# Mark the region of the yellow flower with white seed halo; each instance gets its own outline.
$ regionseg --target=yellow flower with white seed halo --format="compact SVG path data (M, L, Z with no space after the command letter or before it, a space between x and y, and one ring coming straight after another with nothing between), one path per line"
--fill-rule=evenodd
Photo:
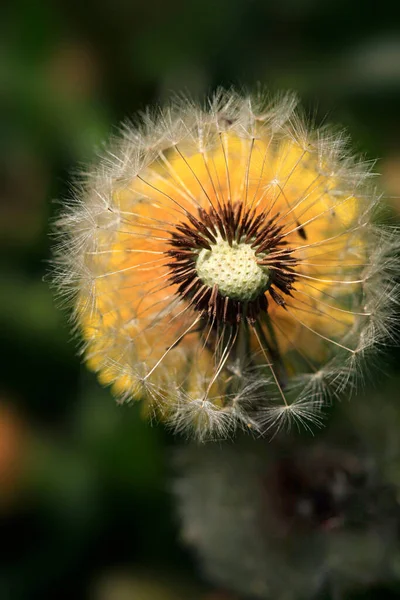
M296 109L296 98L290 94L270 99L220 91L202 108L186 98L175 102L165 109L145 114L139 126L128 125L76 188L76 195L56 224L62 238L56 255L58 288L72 297L75 321L83 336L85 361L121 400L143 400L150 415L155 414L178 430L193 431L200 439L224 437L240 426L263 433L274 425L319 422L319 412L328 395L351 385L372 348L383 343L391 333L395 290L393 275L396 268L394 233L372 223L379 197L370 185L369 166L349 155L345 136L322 129L308 128Z

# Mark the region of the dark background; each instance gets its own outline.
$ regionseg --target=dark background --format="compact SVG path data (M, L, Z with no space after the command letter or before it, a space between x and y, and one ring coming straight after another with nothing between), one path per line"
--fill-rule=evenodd
M342 0L91 0L40 1L16 0L4 10L1 20L0 86L4 117L1 136L0 277L1 382L0 387L0 600L92 598L96 600L158 600L214 598L201 581L191 557L179 547L176 518L169 494L168 459L170 446L176 443L160 426L150 426L140 420L139 409L116 406L110 395L80 363L65 314L57 308L48 283L43 280L50 256L49 220L59 211L59 201L69 195L69 183L79 165L88 161L120 121L151 104L165 101L172 93L186 90L201 97L219 85L255 87L259 82L273 90L297 90L307 110L319 120L343 124L352 134L356 150L378 160L377 168L394 223L400 207L400 21L390 2L350 2ZM385 382L393 386L399 354L394 351Z

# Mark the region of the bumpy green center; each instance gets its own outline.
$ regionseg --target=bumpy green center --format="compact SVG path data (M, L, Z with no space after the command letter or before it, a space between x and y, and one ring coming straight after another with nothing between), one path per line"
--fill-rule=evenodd
M204 284L210 287L217 285L219 292L222 296L244 302L252 301L267 290L269 285L270 275L268 268L258 264L255 252L250 244L233 242L232 247L225 240L220 240L215 244L211 245L211 250L205 249L200 251L196 263L197 275Z

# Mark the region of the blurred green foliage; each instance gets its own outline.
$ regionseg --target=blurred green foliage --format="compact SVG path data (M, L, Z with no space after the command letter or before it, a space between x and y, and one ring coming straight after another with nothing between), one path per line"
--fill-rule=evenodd
M296 89L317 121L327 118L345 125L357 141L356 148L370 157L380 156L390 195L400 197L400 122L398 114L400 95L400 31L391 2L357 4L338 0L169 0L41 1L16 0L4 8L1 21L0 87L3 110L1 145L2 165L0 212L0 316L2 376L0 394L0 600L93 598L97 600L160 600L198 598L203 588L190 557L178 547L176 519L168 492L168 448L176 442L160 427L151 427L140 419L140 409L116 406L110 396L81 365L68 329L67 316L56 307L53 295L43 277L47 271L51 244L49 221L57 213L59 200L69 195L69 182L82 163L90 161L119 121L181 89L200 96L221 84L255 86L259 82L273 89ZM398 353L392 354L392 380L395 376ZM399 208L399 199L391 199L393 216ZM369 598L382 598L382 589L370 592Z

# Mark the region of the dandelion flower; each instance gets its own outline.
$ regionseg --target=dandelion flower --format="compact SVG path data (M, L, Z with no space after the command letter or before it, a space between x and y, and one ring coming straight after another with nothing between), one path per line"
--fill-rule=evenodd
M384 343L392 329L392 306L395 301L393 233L372 223L379 197L370 185L370 165L350 156L345 136L309 126L296 109L296 100L291 94L274 98L243 96L231 91L217 93L203 109L188 99L178 99L165 109L146 113L137 127L129 124L76 186L75 195L56 224L61 237L57 253L57 285L73 302L75 322L83 337L85 361L104 384L110 384L121 401L142 399L148 414L160 417L179 430L192 430L199 438L224 437L238 427L262 430L294 420L300 424L320 419L319 412L329 393L337 395L353 381L372 348Z

